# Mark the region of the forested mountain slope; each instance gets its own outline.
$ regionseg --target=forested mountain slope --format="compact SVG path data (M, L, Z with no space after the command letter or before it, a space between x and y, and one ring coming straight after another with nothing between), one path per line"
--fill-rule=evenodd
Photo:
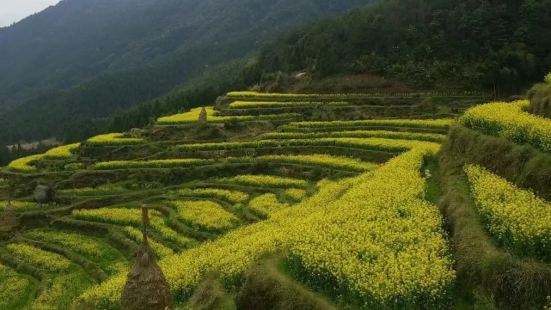
M321 1L303 0L296 1L220 0L199 1L187 0L64 0L59 4L10 27L0 29L0 111L11 110L0 116L3 142L58 133L61 125L69 120L84 119L107 116L117 109L124 109L137 102L161 95L209 66L242 56L259 47L270 37L293 26L320 17L339 14L356 5L368 3L372 0ZM35 127L22 129L31 125Z
M322 77L342 73L375 73L400 79L421 88L436 88L483 89L493 91L497 97L517 93L541 78L551 67L551 0L535 1L461 1L385 0L350 13L344 16L321 21L299 29L275 41L264 49L258 65L258 74L279 71L290 71L308 68Z

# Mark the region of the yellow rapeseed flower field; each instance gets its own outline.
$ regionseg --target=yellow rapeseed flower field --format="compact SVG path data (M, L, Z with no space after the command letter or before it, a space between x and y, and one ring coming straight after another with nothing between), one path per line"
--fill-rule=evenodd
M144 142L144 139L138 138L130 138L124 137L124 133L111 133L107 134L104 134L93 137L87 140L87 143L93 145L124 145L139 144Z
M502 178L479 166L471 165L464 168L469 179L478 210L486 220L488 231L506 245L525 254L533 254L551 258L551 204L538 197L531 191L520 189Z
M239 220L235 215L225 210L220 204L210 201L173 201L171 202L177 210L180 219L181 219L185 222L190 223L192 227L196 227L211 230L227 230L239 225Z
M545 152L551 152L551 119L545 118L525 112L529 105L529 101L524 100L511 103L501 102L490 103L477 106L466 111L460 119L461 124L466 127L491 135L500 136L510 140L515 143L520 144L530 144L539 149Z
M160 264L177 300L182 301L186 299L206 274L217 273L229 282L237 281L252 263L267 254L287 249L292 254L289 258L300 266L310 279L324 281L319 285L347 288L348 292L356 296L366 305L390 307L406 303L428 306L443 305L455 277L445 238L442 229L442 221L438 208L424 201L425 179L419 174L425 157L438 152L438 145L419 142L415 148L396 158L377 170L365 173L357 177L336 182L323 181L318 184L318 192L295 206L274 211L268 220L237 229L216 240L162 260ZM127 274L122 273L86 292L80 297L80 301L94 307L109 308L116 305Z
M60 159L67 158L72 156L74 151L80 147L80 143L75 143L73 144L65 145L61 146L48 150L44 155L48 158Z

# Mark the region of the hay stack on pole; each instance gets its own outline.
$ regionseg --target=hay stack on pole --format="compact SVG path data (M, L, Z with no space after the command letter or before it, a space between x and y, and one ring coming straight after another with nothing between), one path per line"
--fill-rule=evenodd
M147 207L143 205L142 209L143 231L143 239L142 244L137 252L135 262L128 275L127 281L122 293L121 300L123 310L160 310L173 309L173 302L169 286L163 274L156 261L155 255L148 243L147 229L149 224L148 211Z
M207 124L208 119L207 118L207 112L205 107L202 107L202 108L199 115L198 122L198 123L202 125Z

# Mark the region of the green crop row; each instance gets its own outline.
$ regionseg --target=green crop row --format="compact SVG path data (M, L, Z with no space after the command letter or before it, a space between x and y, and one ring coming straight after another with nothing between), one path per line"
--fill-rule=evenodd
M217 123L240 122L263 121L270 121L295 120L301 116L298 114L279 114L271 115L249 116L219 116L217 111L215 111L213 107L206 107L206 121L209 123ZM157 120L157 124L162 125L173 125L197 123L199 122L199 118L202 108L195 108L188 112L162 117Z
M23 276L19 274L13 270L1 264L0 265L0 309L13 309L14 306L21 302L21 299L26 297L24 293L32 289L33 284L28 278Z
M382 130L349 130L347 131L315 132L308 133L298 132L273 132L262 135L262 139L309 139L332 138L368 138L372 137L379 138L395 139L414 140L437 142L441 142L446 139L446 135L431 133L405 132Z
M420 128L438 129L445 130L455 121L452 119L380 119L378 120L367 120L345 121L314 122L296 122L288 124L288 127L303 128L310 128L312 129L321 128L357 127L362 126L382 126L397 127Z

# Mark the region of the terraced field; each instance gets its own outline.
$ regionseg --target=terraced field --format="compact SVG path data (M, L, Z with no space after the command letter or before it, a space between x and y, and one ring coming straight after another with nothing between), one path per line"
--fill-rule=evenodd
M17 215L17 225L4 231L0 251L0 309L119 309L120 296L133 255L141 242L141 206L150 208L150 244L164 273L179 309L226 309L441 309L482 306L540 308L544 306L551 280L549 262L551 233L549 203L536 187L524 186L457 152L453 147L455 136L448 136L449 129L480 130L481 134L509 137L510 132L500 129L510 126L506 117L498 129L489 125L498 116L480 107L469 111L457 123L455 115L477 98L461 97L444 100L437 118L427 118L427 112L418 107L418 97L381 97L370 95L263 94L251 92L231 92L214 106L160 118L155 126L126 133L107 134L16 161L3 169L1 177L8 186L0 187L4 196L14 200L0 206ZM538 128L511 143L534 145L535 152L548 152L544 131L550 120L531 121L529 114L517 129ZM467 270L464 265L474 266L470 251L491 248L503 264L487 265L485 270ZM457 223L467 218L479 233L481 248L461 247L466 238ZM32 193L37 184L52 185L57 190L54 201L42 204L32 202ZM472 206L457 202L454 182L459 182ZM507 282L511 270L524 273L520 284ZM515 300L498 290L503 287L515 290ZM500 279L498 283L487 283L486 279ZM472 214L459 219L458 212ZM457 176L447 172L456 168ZM458 156L467 162L456 163ZM445 154L438 160L441 148Z

